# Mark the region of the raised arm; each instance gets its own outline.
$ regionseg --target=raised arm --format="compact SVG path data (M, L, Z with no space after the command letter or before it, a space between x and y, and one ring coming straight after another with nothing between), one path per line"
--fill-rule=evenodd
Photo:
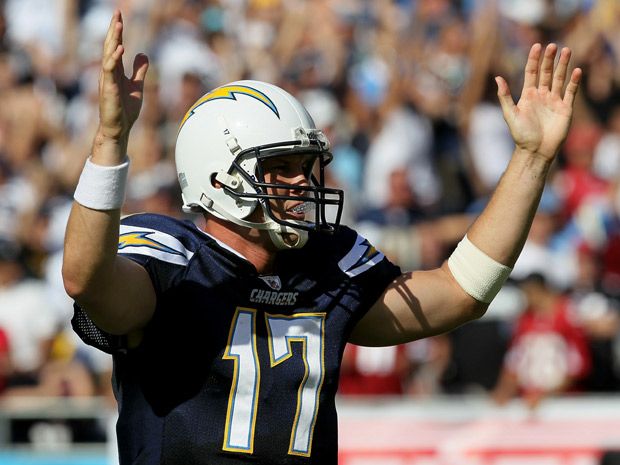
M93 142L90 162L99 177L88 182L83 173L75 198L90 206L74 201L66 230L63 269L63 279L67 293L80 305L100 328L115 334L127 334L142 327L151 318L155 305L155 293L146 270L134 262L117 255L120 218L120 205L107 201L101 191L102 185L96 182L100 177L123 171L122 165L126 162L126 151L130 131L139 114L142 103L143 85L148 66L148 58L142 54L136 55L133 65L133 74L129 79L125 76L122 60L124 49L122 41L123 24L121 13L117 10L112 17L104 44L99 86L99 109L100 123ZM122 179L115 184L108 184L105 196L119 197L122 204L122 195L118 192L125 189ZM79 196L79 192L93 195Z
M525 69L524 85L518 104L513 103L506 80L497 76L498 96L507 123L515 143L513 156L488 205L468 231L467 238L476 248L499 266L513 267L526 239L551 165L568 132L572 116L573 104L581 76L581 70L577 68L568 77L569 49L564 47L554 70L557 45L549 44L543 53L541 45L536 43L530 51ZM474 298L465 291L446 261L438 270L406 273L394 282L354 330L352 342L368 345L386 345L404 342L444 332L483 314L489 304Z

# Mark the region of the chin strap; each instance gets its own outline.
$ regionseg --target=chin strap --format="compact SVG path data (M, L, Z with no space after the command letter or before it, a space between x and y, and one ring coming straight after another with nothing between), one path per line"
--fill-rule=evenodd
M306 243L308 239L308 232L304 230L298 230L291 227L280 225L274 222L271 222L279 227L279 229L269 229L268 232L272 242L277 248L281 250L302 248ZM295 238L295 242L290 244L287 240ZM287 239L285 241L285 235Z
M280 250L295 249L301 248L307 243L308 237L308 232L304 230L299 230L288 226L282 225L270 219L261 223L248 221L235 217L222 209L218 209L213 201L203 194L199 207L238 225L252 229L267 230L272 243ZM184 211L192 209L192 206L183 206ZM263 206L264 216L268 216ZM293 219L289 221L295 222Z

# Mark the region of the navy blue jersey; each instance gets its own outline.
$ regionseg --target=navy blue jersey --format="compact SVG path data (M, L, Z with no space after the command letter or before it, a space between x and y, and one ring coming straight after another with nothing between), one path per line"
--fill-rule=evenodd
M135 215L122 220L118 252L142 265L149 273L158 299L153 318L144 329L142 341L137 348L128 349L122 340L99 331L78 307L73 325L84 340L114 354L114 387L121 411L117 427L121 464L220 465L248 463L269 465L284 464L337 464L337 425L335 398L343 349L354 326L401 271L356 232L344 226L332 237L313 233L304 249L278 252L272 276L260 276L250 262L191 223L156 215Z

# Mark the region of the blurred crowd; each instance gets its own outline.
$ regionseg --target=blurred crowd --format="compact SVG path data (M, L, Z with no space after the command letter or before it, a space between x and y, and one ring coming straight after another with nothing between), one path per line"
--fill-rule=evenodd
M518 99L527 52L534 42L553 42L573 48L572 64L583 67L584 78L571 131L546 189L530 235L510 281L481 320L444 335L398 347L377 349L350 346L344 354L342 395L394 394L423 396L461 392L485 392L500 404L520 395L534 406L548 394L620 390L620 2L609 0L1 0L0 13L0 396L41 395L82 396L108 394L112 360L81 343L69 328L73 304L65 295L60 274L64 230L73 192L90 147L98 119L98 78L101 47L114 8L121 8L125 21L125 65L129 72L134 53L147 52L151 61L142 113L133 130L128 151L132 161L124 214L146 211L181 217L181 202L174 164L174 142L179 121L195 99L219 84L246 78L274 82L299 97L331 142L335 159L329 167L329 184L345 188L345 223L355 227L404 269L436 268L449 254L487 200L509 160L513 145L496 98L495 75L506 77Z

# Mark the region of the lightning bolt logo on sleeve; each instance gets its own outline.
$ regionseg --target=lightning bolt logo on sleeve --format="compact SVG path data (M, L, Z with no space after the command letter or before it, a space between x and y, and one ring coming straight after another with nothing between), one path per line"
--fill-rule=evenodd
M177 255L180 255L184 256L184 254L153 239L146 237L153 234L152 232L128 232L120 235L118 249L120 250L126 247L149 247L153 249L158 250Z
M341 270L351 277L354 277L362 273L378 263L384 258L383 254L370 244L368 240L358 234L354 245L350 251L340 260L338 264Z
M236 95L243 95L251 97L262 103L274 113L279 120L280 117L279 112L275 104L267 95L260 91L249 86L237 85L231 85L229 86L223 86L216 89L200 98L189 110L184 117L180 124L179 129L183 126L188 119L193 115L196 108L208 102L222 99L236 101L237 99Z
M184 247L182 243L172 236L168 234L155 230L147 228L138 228L130 226L121 225L118 247L119 254L134 254L151 256L160 260L185 266L194 254Z

